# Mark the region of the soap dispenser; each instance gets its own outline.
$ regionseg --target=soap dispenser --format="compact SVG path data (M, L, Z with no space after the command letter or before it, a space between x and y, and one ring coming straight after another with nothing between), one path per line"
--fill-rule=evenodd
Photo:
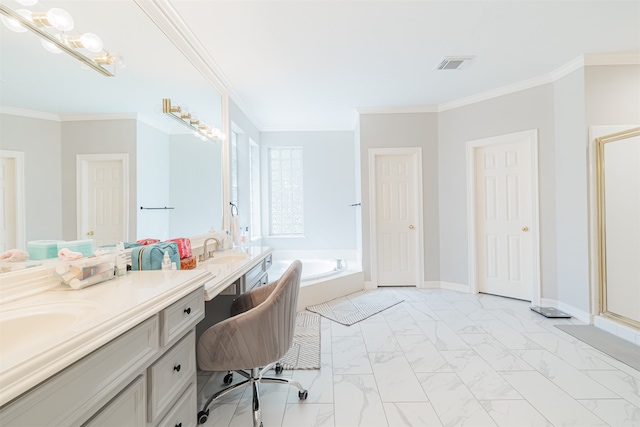
M171 261L167 250L166 252L165 250L162 262L162 270L167 270L167 271L172 269L171 266Z

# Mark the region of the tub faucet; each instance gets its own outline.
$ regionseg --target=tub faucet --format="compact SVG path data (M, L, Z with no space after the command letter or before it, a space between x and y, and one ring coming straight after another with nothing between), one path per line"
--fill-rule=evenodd
M218 250L220 246L220 242L217 238L213 237L209 237L211 238L207 238L204 242L204 251L202 257L202 261L204 261L209 258L208 243L208 242L212 240L216 242L216 250Z

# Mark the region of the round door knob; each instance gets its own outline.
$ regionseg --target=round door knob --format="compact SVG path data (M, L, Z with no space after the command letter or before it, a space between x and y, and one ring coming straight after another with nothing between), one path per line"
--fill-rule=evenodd
M88 236L92 236L94 235L94 231L90 231L86 233Z
M413 225L409 225L409 229L413 230L415 227Z
M527 232L529 230L528 226L523 226L522 229L522 231Z

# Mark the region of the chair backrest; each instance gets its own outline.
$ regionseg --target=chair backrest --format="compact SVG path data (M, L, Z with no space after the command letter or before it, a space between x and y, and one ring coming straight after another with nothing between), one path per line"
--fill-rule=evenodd
M262 303L246 311L212 326L200 336L197 351L199 368L208 371L238 370L264 366L277 361L284 356L292 345L295 329L296 312L302 266L301 261L294 261L276 283L271 293Z

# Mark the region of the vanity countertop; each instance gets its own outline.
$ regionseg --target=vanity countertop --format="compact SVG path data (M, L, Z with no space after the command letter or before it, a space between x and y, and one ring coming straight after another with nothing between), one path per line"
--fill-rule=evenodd
M235 249L216 253L210 258L198 264L196 269L181 271L130 271L124 276L78 290L74 290L57 285L40 293L0 304L0 407L4 404L43 381L204 285L205 300L211 300L237 279L257 265L274 250L269 247L244 246Z
M205 300L208 301L212 299L235 281L239 277L243 275L249 271L266 257L273 252L273 248L262 246L243 246L234 249L220 252L215 252L213 256L205 261L198 262L196 269L209 271L212 276L205 285Z
M57 286L43 292L0 305L0 407L4 404L169 306L181 298L203 286L212 277L208 271L200 269L187 271L132 271L123 276L79 290L74 290Z

